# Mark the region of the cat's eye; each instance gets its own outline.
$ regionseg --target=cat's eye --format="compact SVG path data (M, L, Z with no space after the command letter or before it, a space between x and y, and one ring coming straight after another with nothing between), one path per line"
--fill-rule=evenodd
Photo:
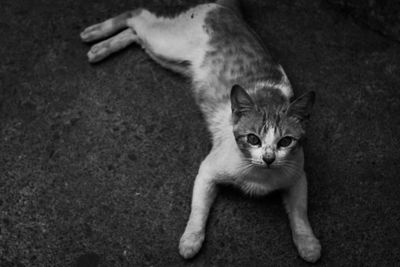
M261 143L260 139L257 136L253 134L249 134L248 136L247 134L247 142L252 145L255 146L259 146Z
M287 137L284 137L281 139L280 140L278 143L278 147L287 147L291 145L294 140L295 139L289 136L285 136Z

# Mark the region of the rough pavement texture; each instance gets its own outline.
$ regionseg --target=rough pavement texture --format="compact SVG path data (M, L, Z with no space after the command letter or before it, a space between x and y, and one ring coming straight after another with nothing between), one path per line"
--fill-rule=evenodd
M3 0L0 12L0 211L0 266L241 266L306 265L297 255L291 240L288 222L278 194L253 200L230 188L223 188L211 213L205 245L198 256L193 261L184 261L178 254L178 242L189 214L192 185L200 162L210 148L209 137L200 113L191 97L188 81L158 66L136 45L97 65L88 65L85 55L89 47L79 41L79 33L85 27L132 8L143 6L158 10L183 8L189 5L183 1L112 1L27 1ZM309 214L312 225L323 246L323 256L317 265L326 266L363 265L388 266L400 261L399 135L400 131L400 45L358 24L319 1L245 1L244 17L258 33L287 72L298 95L308 90L316 90L318 98L310 126L306 148L306 168L309 178Z
M373 29L398 41L400 41L400 1L396 0L370 0L366 1L354 0L326 0L330 3L336 8L343 12L352 16L358 21L367 25Z

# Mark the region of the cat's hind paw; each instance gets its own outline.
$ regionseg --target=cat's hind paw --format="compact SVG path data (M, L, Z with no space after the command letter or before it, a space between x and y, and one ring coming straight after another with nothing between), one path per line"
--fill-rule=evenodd
M80 37L83 42L91 42L95 40L99 39L99 37L101 29L101 23L94 25L88 27L81 32Z
M187 233L185 232L182 236L180 240L179 248L179 252L182 257L186 259L189 259L193 257L198 253L202 246L202 244L204 240L204 233L195 232Z
M138 40L137 36L131 28L128 28L119 33L111 38L105 40L92 46L90 50L87 55L89 62L94 63L100 61L105 58L109 56L109 55L126 47L132 43Z
M301 258L308 262L314 263L315 262L320 258L321 254L321 246L319 240L313 236L305 235L300 235L295 238L295 243L298 250L298 252Z

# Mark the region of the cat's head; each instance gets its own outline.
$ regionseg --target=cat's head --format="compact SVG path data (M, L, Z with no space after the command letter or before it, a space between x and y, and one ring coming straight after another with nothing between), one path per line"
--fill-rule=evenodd
M260 90L251 96L239 85L234 85L231 92L231 100L233 131L237 144L246 159L254 165L272 169L293 164L296 154L301 146L301 142L305 136L305 122L309 117L315 98L315 92L306 93L290 103L287 102L284 97L278 89L272 89Z

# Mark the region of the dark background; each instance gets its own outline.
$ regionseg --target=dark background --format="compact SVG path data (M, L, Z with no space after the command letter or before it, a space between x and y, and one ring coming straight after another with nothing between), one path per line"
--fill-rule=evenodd
M71 1L29 1L1 0L0 16L0 266L142 266L245 266L308 265L299 258L291 240L287 217L277 194L252 200L231 188L223 188L211 213L204 247L195 259L187 262L179 257L177 246L189 214L192 185L200 162L210 149L209 137L200 113L191 96L189 81L158 66L138 47L134 46L96 65L89 65L85 55L90 46L80 43L79 34L83 28L130 9L143 6L152 10L175 11L199 2L195 1ZM244 1L244 17L262 38L273 55L284 67L298 95L309 90L317 91L317 100L309 128L306 149L306 168L309 178L309 218L323 246L322 259L316 264L323 266L365 265L386 266L400 263L399 137L400 129L400 44L395 1L281 1Z

